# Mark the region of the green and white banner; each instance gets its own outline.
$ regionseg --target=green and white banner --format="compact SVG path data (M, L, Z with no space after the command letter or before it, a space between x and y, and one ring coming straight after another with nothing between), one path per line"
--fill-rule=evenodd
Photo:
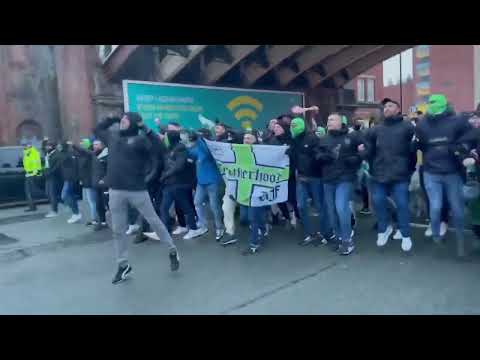
M226 184L226 193L242 205L254 207L259 207L266 206L287 201L288 197L289 159L286 154L287 146L254 145L232 144L206 141L209 149L217 164Z

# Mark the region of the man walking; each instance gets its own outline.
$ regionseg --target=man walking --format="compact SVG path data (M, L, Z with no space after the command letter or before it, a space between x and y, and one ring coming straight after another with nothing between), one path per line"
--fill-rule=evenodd
M127 212L129 204L137 209L157 234L160 240L168 244L170 251L169 256L172 272L179 269L179 257L176 247L165 226L156 214L147 190L147 162L151 151L156 151L156 143L157 139L150 129L144 128L143 121L139 113L127 112L121 118L110 116L99 123L95 130L95 134L109 149L109 156L106 181L109 187L109 206L112 217L112 224L116 257L118 269L112 281L113 285L125 281L132 270L128 260L128 239L125 233L127 226ZM114 123L119 123L119 130L108 130ZM138 134L140 129L145 129L145 135Z
M25 172L25 192L28 204L29 207L25 210L26 212L37 211L36 206L33 199L33 193L36 186L35 181L36 177L39 176L42 169L40 154L38 150L29 143L24 147L23 158L23 165Z
M402 240L401 247L403 251L407 252L411 250L412 246L410 226L409 197L409 185L411 176L415 170L416 158L416 152L412 144L415 129L411 123L403 120L400 110L400 103L387 98L382 101L384 109L384 121L369 131L366 136L366 147L360 144L359 151L365 151L365 155L370 161L372 199L378 223L377 247L382 247L386 245L393 232L392 226L388 224L389 220L387 208L387 197L392 194L398 213L398 222Z

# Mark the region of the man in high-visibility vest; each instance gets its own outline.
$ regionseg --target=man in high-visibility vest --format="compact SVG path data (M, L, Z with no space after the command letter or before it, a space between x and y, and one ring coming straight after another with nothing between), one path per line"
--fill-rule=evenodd
M27 144L24 149L23 154L23 165L25 172L25 192L29 207L29 208L24 211L36 211L36 206L33 200L32 192L35 186L35 177L40 175L42 168L41 159L39 151L30 144Z

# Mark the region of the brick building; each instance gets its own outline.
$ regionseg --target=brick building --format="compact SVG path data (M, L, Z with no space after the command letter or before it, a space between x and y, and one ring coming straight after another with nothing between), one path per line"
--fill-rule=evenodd
M402 66L403 72L410 72L410 78L403 78L402 85L402 106L404 114L415 109L424 111L429 96L434 93L444 93L457 111L470 111L476 108L480 100L480 46L476 45L418 45L411 52L411 58L412 69L406 69ZM381 63L354 79L348 86L355 91L355 96L358 104L363 105L355 111L355 116L366 117L372 114L379 115L374 109L373 104L377 104L386 96L400 101L400 88L399 75L400 71L399 67L396 82L385 83L384 63Z

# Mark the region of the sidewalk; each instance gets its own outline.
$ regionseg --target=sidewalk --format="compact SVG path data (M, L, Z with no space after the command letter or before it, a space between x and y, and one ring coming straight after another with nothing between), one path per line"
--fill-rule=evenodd
M74 224L68 224L67 220L71 216L71 212L67 208L60 206L58 217L46 219L45 216L49 209L49 205L39 205L37 212L24 212L25 207L22 207L0 210L0 262L19 260L36 254L41 252L54 250L71 246L102 242L111 239L109 235L109 230L94 232L92 228L84 225L87 220L84 203L80 201L79 206L83 217L80 223Z

